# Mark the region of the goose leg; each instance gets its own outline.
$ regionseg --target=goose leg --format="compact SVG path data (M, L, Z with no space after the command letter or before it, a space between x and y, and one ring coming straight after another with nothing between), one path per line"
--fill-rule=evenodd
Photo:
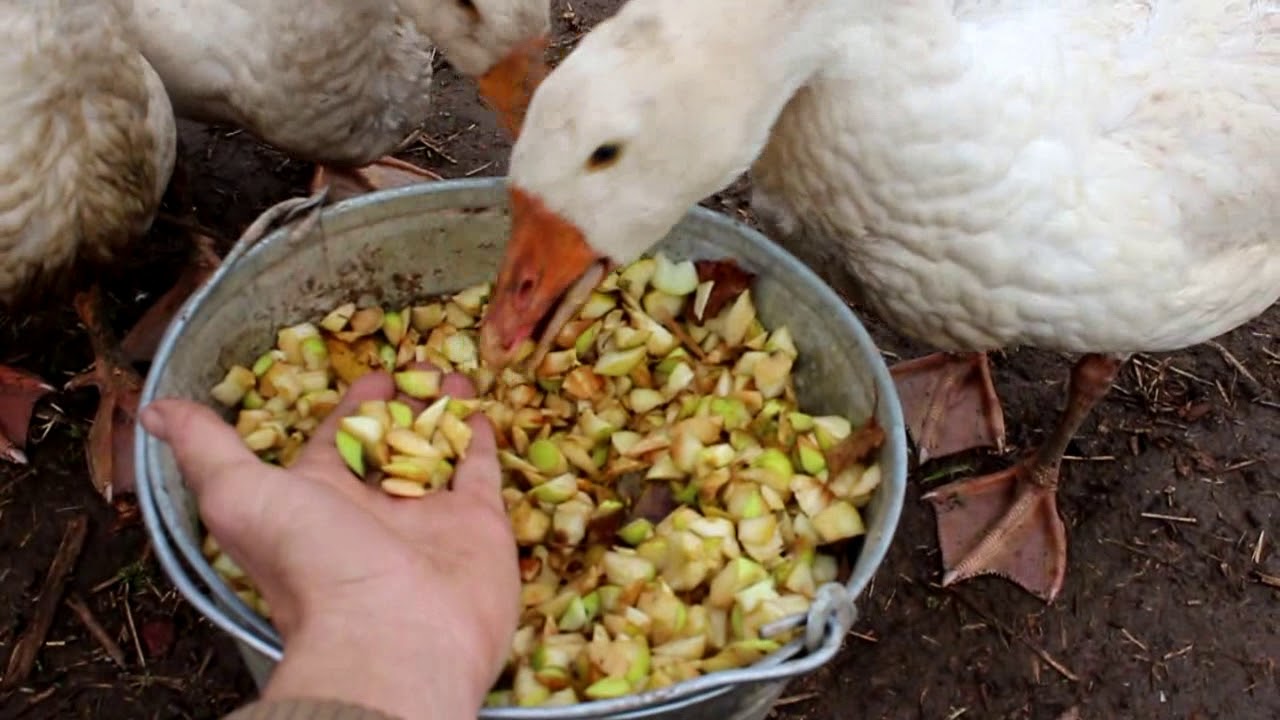
M125 362L142 362L151 360L166 329L186 299L210 277L222 262L216 251L213 240L195 231L188 231L196 250L194 258L186 264L173 286L150 307L145 312L119 344ZM166 193L179 210L178 221L181 226L183 218L194 218L190 174L187 162L177 162ZM184 157L184 140L178 138L178 156Z
M350 169L331 166L318 165L310 187L313 193L326 184L330 186L329 194L330 202L345 199L376 190L412 185L429 181L442 180L441 176L431 171L388 155L364 167Z
M28 372L0 364L0 458L18 464L26 464L25 445L32 413L35 405L40 398L55 389L37 376Z
M991 379L986 353L936 353L931 355L897 364L891 370L903 409L907 427L918 449L918 461L922 464L932 458L943 457L977 447L995 447L998 453L1003 451L1005 430L1002 408Z
M94 365L87 371L71 379L65 386L66 391L92 386L99 390L99 404L87 442L86 455L92 481L96 489L110 502L116 493L131 492L135 481L132 447L142 379L133 368L134 362L151 360L164 333L173 317L191 294L206 282L221 263L210 238L196 234L194 238L196 257L184 269L171 289L147 310L118 345L102 320L101 294L97 287L75 297L75 308L89 335L95 358Z
M125 362L151 361L160 341L170 322L187 298L207 280L219 266L221 261L215 250L212 239L202 235L195 235L194 240L196 247L196 257L186 265L174 285L149 308L131 329L119 345Z
M111 337L110 333L102 321L101 294L97 287L89 292L78 295L75 299L76 310L90 337L95 358L94 367L69 381L66 386L67 391L93 385L99 392L98 409L88 438L86 454L92 482L97 490L110 502L116 493L131 491L134 485L133 444L134 428L142 382Z
M1060 462L1069 442L1095 405L1107 394L1123 359L1115 356L1093 354L1084 356L1073 368L1068 389L1068 403L1052 433L1034 454L1010 468L996 473L951 483L923 496L934 505L945 572L942 582L944 586L983 574L999 574L1049 603L1060 592L1066 568L1066 531L1057 511L1056 500Z

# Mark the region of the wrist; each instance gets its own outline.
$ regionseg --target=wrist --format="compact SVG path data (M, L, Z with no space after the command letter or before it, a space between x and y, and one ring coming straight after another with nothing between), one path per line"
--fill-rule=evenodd
M263 693L264 698L329 698L362 705L407 720L474 720L492 679L481 675L488 668L477 668L447 628L435 627L418 619L390 621L371 614L359 615L331 613L308 619L285 639L285 653ZM347 619L355 616L369 619L354 624Z

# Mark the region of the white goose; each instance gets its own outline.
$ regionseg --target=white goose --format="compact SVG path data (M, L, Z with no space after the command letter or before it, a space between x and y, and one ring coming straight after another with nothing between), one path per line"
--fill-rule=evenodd
M163 79L179 116L240 127L294 157L318 163L316 184L336 179L335 190L362 190L437 177L410 164L388 157L427 117L434 50L437 46L460 73L478 81L482 93L510 127L516 126L529 98L528 75L540 73L542 52L549 29L549 0L172 0L112 0L124 8L132 37Z
M107 263L146 233L155 216L175 165L176 129L170 101L156 72L126 39L120 18L109 4L80 0L0 3L0 159L0 306L16 314L44 296L56 297L69 288L70 268L78 261ZM136 399L135 376L112 372L114 351L97 319L96 293L81 297L75 305L90 332L99 361L94 370L73 381L73 386L97 384L103 395L101 411L90 436L90 467L96 486L109 495L113 479L129 475L127 468L112 465L113 429L132 425L129 402ZM53 388L30 373L0 365L0 458L21 463L33 403ZM115 416L117 400L123 405L123 415Z
M1060 591L1065 571L1065 531L1054 504L1060 459L1066 444L1131 352L1173 350L1210 339L1259 315L1280 297L1280 14L1275 0L758 0L747 6L728 0L635 0L595 29L538 89L510 162L513 233L484 330L485 355L498 362L554 308L565 289L600 278L600 267L632 260L659 240L693 203L727 185L754 162L755 206L772 219L778 240L900 330L942 350L974 353L1020 344L1085 354L1072 372L1067 410L1038 453L1004 472L949 485L933 493L947 583L984 573L1001 574L1048 601ZM916 443L937 453L996 442L1003 436L998 402L981 355L940 355L895 368ZM956 426L975 422L975 412L988 420L981 432Z
M317 163L312 190L328 185L330 201L376 189L439 179L435 174L389 155L427 118L436 46L457 69L477 82L481 94L513 133L518 127L535 84L546 71L541 57L550 27L549 0L181 0L95 0L115 4L126 19L127 34L159 73L179 117L239 127L294 158ZM180 304L219 265L207 242L197 239L202 251L131 332L124 345L134 355L148 358Z

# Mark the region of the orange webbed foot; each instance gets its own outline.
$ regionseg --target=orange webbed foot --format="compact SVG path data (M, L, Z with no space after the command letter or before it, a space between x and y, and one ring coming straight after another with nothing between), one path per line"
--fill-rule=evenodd
M429 170L393 157L388 156L363 167L351 169L318 165L310 187L312 194L328 184L330 202L346 199L377 190L407 186L425 182L442 180L441 176Z
M38 376L16 368L0 365L0 458L18 464L27 464L25 449L30 422L34 408L39 399L55 389Z
M1065 575L1067 542L1065 528L1056 508L1056 468L1052 470L1054 477L1032 480L1034 463L1029 459L1000 472L950 483L923 496L935 509L939 543L946 572L941 583L945 586L984 574L993 574L1006 578L1048 603L1061 591Z
M89 370L71 379L64 388L69 391L93 385L99 392L99 404L87 442L86 455L92 483L109 503L116 495L133 491L135 477L132 449L135 423L143 380L123 356L101 319L101 293L96 287L91 292L79 294L75 300L76 311L87 330L93 347L95 362Z
M186 265L171 289L150 306L121 342L120 347L123 359L128 362L151 361L160 341L173 318L188 298L211 277L221 263L221 259L216 253L212 239L202 235L195 235L194 240L197 250L195 258Z
M1066 567L1066 532L1055 503L1061 463L1070 440L1088 414L1107 393L1123 361L1120 355L1090 354L1081 358L1073 368L1068 386L1068 401L1059 421L1036 452L1006 470L971 479L954 482L923 495L935 508L939 541L945 568L943 586L983 574L998 574L1050 603L1062 589Z
M909 432L917 447L919 463L980 447L992 447L1003 453L1005 430L1002 408L994 387L985 353L958 354L937 353L894 365L891 369Z

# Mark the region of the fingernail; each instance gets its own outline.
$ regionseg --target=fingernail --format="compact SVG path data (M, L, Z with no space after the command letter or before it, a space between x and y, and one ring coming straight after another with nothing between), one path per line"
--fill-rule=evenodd
M147 406L140 411L139 416L140 422L147 431L165 441L165 426L162 413L157 409L151 406Z

